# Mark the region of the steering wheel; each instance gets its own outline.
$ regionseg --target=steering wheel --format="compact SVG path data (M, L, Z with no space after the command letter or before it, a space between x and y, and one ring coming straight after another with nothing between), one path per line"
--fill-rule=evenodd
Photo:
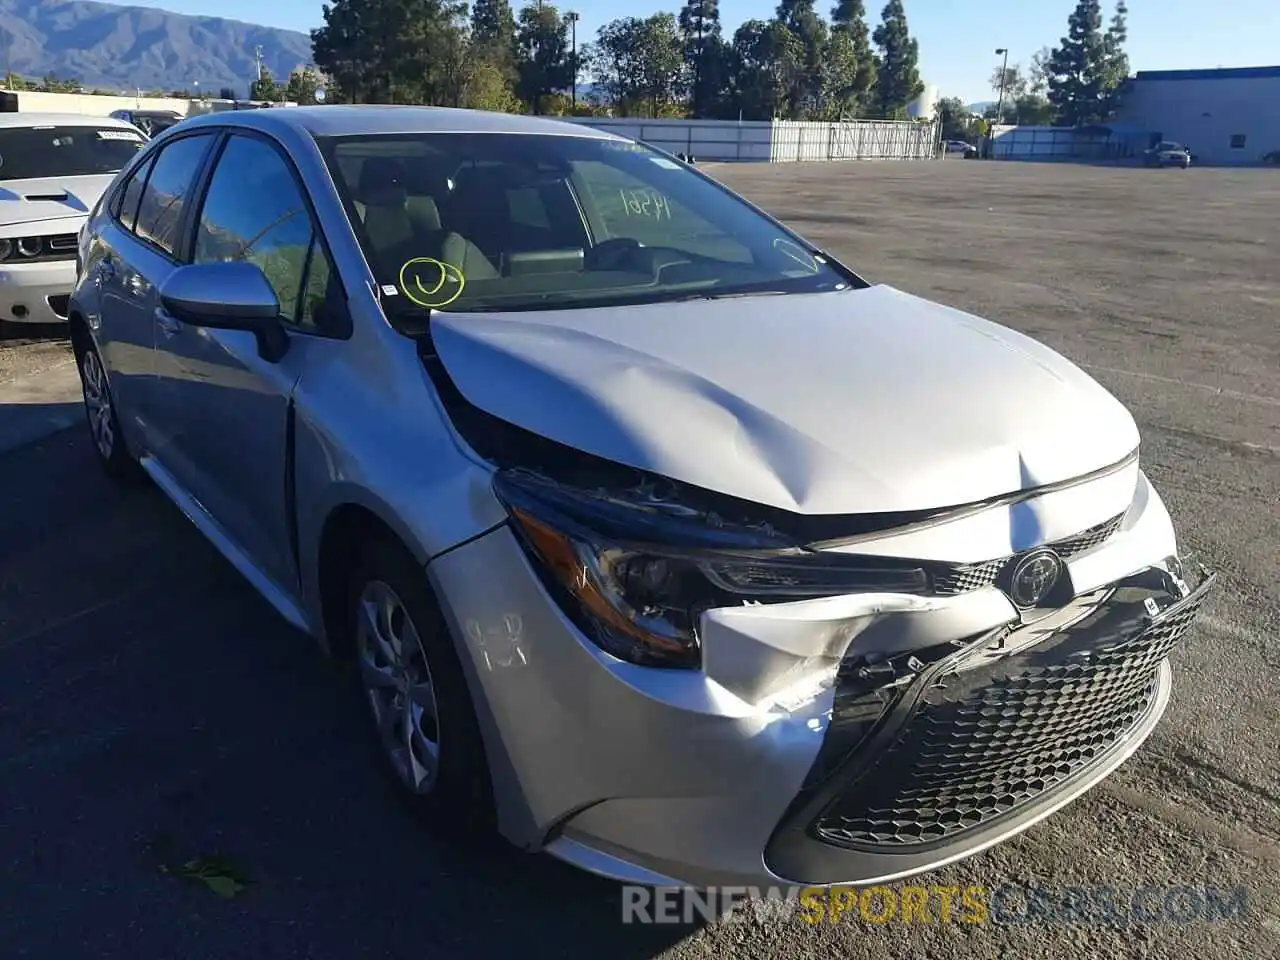
M588 265L590 269L605 270L619 270L624 269L631 264L636 253L643 246L633 238L611 238L592 247L589 252Z

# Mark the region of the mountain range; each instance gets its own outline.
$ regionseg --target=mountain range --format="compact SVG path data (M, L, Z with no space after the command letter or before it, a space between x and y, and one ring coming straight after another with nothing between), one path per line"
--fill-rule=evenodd
M0 54L4 55L3 69L21 76L42 77L52 72L60 79L77 79L84 87L115 91L154 90L198 90L216 94L221 87L232 87L239 96L247 96L249 84L256 75L255 48L260 46L264 65L279 78L311 60L311 41L306 34L213 17L183 15L147 8L114 5L83 0L0 0Z

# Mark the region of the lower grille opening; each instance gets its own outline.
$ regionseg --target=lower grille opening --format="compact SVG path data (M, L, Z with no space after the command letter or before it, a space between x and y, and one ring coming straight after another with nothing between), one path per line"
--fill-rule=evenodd
M1196 616L1204 596L1203 588L1166 615L1149 622L1144 616L1144 591L1131 590L1074 625L1022 651L941 676L922 696L896 734L809 826L814 838L835 846L883 852L918 850L1010 815L1081 774L1111 752L1146 718L1158 695L1158 668Z
M58 316L65 319L69 316L69 295L57 295L48 297L48 303L53 312Z

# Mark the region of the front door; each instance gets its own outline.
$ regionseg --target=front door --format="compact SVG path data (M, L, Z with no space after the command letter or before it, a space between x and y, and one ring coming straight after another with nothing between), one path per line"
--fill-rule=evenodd
M278 363L261 359L254 335L245 331L217 330L181 323L161 309L157 314L157 365L167 370L176 424L171 472L225 533L277 587L296 597L298 581L291 540L289 479L286 462L291 397L296 383L317 354L334 346L317 326L315 304L322 299L331 279L330 261L313 227L312 216L291 163L274 144L259 136L239 133L228 137L214 166L197 218L190 259L194 263L241 260L259 265L275 290L291 347Z

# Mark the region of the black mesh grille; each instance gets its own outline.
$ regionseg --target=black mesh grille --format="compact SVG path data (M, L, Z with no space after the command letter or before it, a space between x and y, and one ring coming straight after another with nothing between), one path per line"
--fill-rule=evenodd
M1152 707L1160 664L1194 618L1204 595L1200 594L1153 624L1139 618L1140 602L1125 607L1127 620L1100 613L1021 652L945 677L929 690L889 747L813 823L818 839L844 847L907 848L950 838L1016 810L1089 767L1138 724Z
M949 566L935 571L933 576L935 592L940 595L954 595L994 585L1013 557L1009 556L994 560L971 564ZM1046 545L1054 550L1062 559L1067 560L1109 539L1118 529L1123 519L1123 514L1073 536Z

